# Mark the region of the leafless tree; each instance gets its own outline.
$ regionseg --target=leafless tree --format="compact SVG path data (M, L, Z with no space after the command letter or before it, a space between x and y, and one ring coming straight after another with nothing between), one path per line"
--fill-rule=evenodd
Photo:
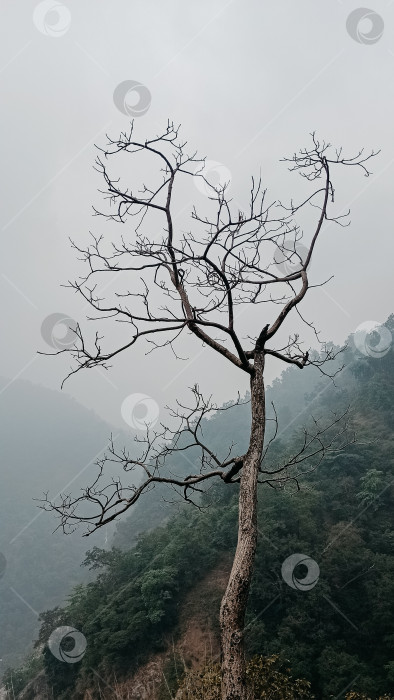
M133 126L116 140L109 139L105 149L99 149L96 165L104 180L108 211L94 213L125 225L125 232L116 240L94 235L86 249L73 242L87 269L85 276L70 284L90 305L98 318L114 319L127 325L128 337L124 344L104 350L98 330L91 343L78 324L74 347L66 349L76 361L71 373L98 366L108 368L111 360L145 338L154 350L168 345L174 349L185 331L249 376L250 390L251 429L248 450L236 456L232 444L223 460L204 441L203 420L218 408L194 386L192 407L178 403L172 416L180 422L176 430L163 425L156 433L148 429L138 459L112 445L99 464L97 479L78 498L66 493L53 503L46 497L43 507L57 512L64 530L80 522L87 523L89 533L117 518L159 482L172 485L186 500L196 502L206 483L214 478L239 486L238 541L229 580L221 605L222 700L244 700L248 696L245 683L244 622L257 542L257 484L282 485L289 477L298 484L299 475L312 458L322 458L327 450L338 448L338 440L332 437L332 426L339 424L336 436L344 434L336 415L327 425L315 420L312 430L305 430L303 446L285 463L267 467L267 444L265 448L266 410L264 372L266 358L273 357L301 369L312 364L325 373L324 364L336 354L322 343L319 355L307 351L296 332L284 343L277 340L292 311L320 337L314 325L303 318L298 308L309 288L308 271L323 224L329 220L341 226L348 225L347 215L328 215L335 196L331 172L337 166L354 166L368 176L368 162L375 152L347 157L313 135L310 146L283 160L307 181L308 194L299 202L268 201L261 179L252 179L247 211L240 211L229 197L227 183L212 186L204 169L205 161L187 153L187 144L180 139L179 130L170 122L162 135L140 142L134 139ZM207 204L208 213L191 212L191 231L180 232L174 222L174 193L181 178L197 178L210 193ZM154 186L145 184L137 191L108 171L113 160L127 153L132 165L142 154L150 163ZM176 451L200 450L199 468L193 473L176 475L168 467L168 460ZM103 274L116 274L129 286L115 294L115 302L99 296L98 287ZM254 304L253 335L240 338L236 307ZM111 460L135 475L125 484L123 479L106 477L106 464ZM316 220L300 251L303 232L297 222L300 212L306 210Z

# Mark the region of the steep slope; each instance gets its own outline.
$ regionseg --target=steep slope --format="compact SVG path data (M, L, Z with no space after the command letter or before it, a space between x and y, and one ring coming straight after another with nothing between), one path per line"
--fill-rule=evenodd
M350 687L372 694L392 691L394 684L394 534L392 514L394 502L393 428L394 408L394 350L379 359L360 355L350 348L344 355L348 368L337 380L336 386L324 380L321 384L304 373L302 403L294 399L293 370L288 371L273 389L282 419L287 407L287 429L281 430L269 459L272 466L298 448L302 437L300 427L312 410L315 418L351 407L351 423L358 433L357 443L350 442L342 451L329 454L321 464L302 479L300 492L290 482L280 490L261 487L259 497L259 543L248 611L246 640L249 653L282 654L297 677L310 679L317 698L339 697ZM230 562L236 539L237 489L220 484L204 496L202 512L187 506L160 527L141 536L133 550L92 551L86 562L99 572L96 580L74 591L66 608L44 614L39 640L43 647L41 661L55 698L115 698L113 689L130 694L135 686L151 682L165 672L164 686L155 682L158 700L174 696L184 663L188 665L203 663L211 644L213 655L217 648L217 611L225 579L224 561ZM71 624L83 633L87 642L86 652L78 665L59 664L45 645L54 627ZM242 407L231 413L217 416L206 424L206 433L215 449L225 450L225 436L243 444L247 425ZM135 539L133 516L122 527L122 543ZM298 553L309 563L295 565L288 576L289 558ZM302 585L310 566L315 574L308 588ZM291 398L291 408L281 401L281 395ZM387 323L394 332L393 317Z

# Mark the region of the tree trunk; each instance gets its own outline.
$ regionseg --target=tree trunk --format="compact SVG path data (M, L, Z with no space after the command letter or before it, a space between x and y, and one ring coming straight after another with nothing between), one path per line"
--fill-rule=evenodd
M263 452L265 425L265 394L263 377L264 365L264 353L255 354L254 372L251 378L251 404L252 420L249 447L244 458L240 481L238 533L238 540L232 568L226 590L222 600L220 612L222 684L222 700L247 700L246 678L246 668L244 648L244 622L255 556L257 539L257 486L258 472Z

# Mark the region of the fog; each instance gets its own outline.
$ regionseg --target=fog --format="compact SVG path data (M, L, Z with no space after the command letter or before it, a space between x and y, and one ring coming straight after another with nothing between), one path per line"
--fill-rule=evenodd
M394 146L392 137L393 49L393 4L376 1L370 18L348 20L357 3L307 1L272 3L201 0L197 3L88 0L44 3L3 1L0 55L2 159L1 266L2 342L1 374L9 379L2 389L1 400L7 402L7 387L18 377L58 390L70 366L69 357L37 355L37 351L52 352L41 331L43 320L55 313L85 323L87 304L63 285L84 271L68 241L86 242L88 233L102 227L92 216L92 204L100 204L100 178L92 168L96 144L104 146L106 132L114 137L129 126L129 116L120 110L119 84L133 80L146 87L145 106L135 118L136 136L143 139L161 132L169 119L182 125L182 136L206 159L220 163L231 175L231 197L242 202L253 174L260 172L273 198L290 195L298 180L279 159L307 144L311 130L352 155L363 147L382 151L371 165L373 174L367 179L350 168L336 180L336 212L351 208L351 226L347 229L326 225L314 260L312 279L315 284L335 275L328 286L313 290L304 308L308 317L315 320L324 337L341 344L362 322L383 320L393 311L391 289L393 249L391 222ZM143 344L116 358L110 371L99 369L78 373L67 382L63 390L113 425L124 428L121 405L130 394L147 394L163 410L198 380L202 389L213 393L218 404L247 389L247 378L211 351L187 339L182 362L165 350L146 356ZM185 218L194 202L203 208L206 196L196 187L178 213ZM267 369L270 380L282 369L272 362ZM111 343L116 344L116 328L111 325ZM270 320L262 312L260 327Z

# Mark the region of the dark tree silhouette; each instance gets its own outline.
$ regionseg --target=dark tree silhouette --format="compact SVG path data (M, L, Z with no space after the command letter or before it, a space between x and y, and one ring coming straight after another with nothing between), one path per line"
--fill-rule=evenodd
M169 483L187 500L196 502L205 482L217 478L229 484L239 483L239 509L238 540L232 568L220 612L222 661L222 696L224 700L245 700L244 620L257 542L257 483L280 487L289 477L296 482L305 465L314 457L321 459L327 450L340 449L344 434L340 416L334 416L327 425L315 420L312 430L305 430L303 446L287 462L268 469L266 456L269 445L264 445L266 422L264 371L267 356L301 368L313 364L326 374L324 364L336 354L322 343L319 353L308 353L296 332L283 343L277 336L293 311L320 337L314 325L303 318L298 308L309 288L308 269L324 222L329 220L345 227L348 215L328 216L335 195L330 173L335 166L354 166L368 176L368 162L375 152L348 157L312 135L311 146L283 160L311 184L309 193L300 203L267 202L267 193L260 180L252 179L248 211L239 211L227 196L227 185L212 186L204 169L205 160L186 153L186 144L179 139L179 130L170 122L163 134L144 142L135 141L132 129L100 150L95 165L103 177L109 208L103 215L115 223L136 222L132 234L128 225L117 243L105 236L93 237L87 249L73 243L86 265L86 276L71 284L99 316L124 322L130 334L125 344L104 350L98 331L91 345L78 324L74 347L66 349L77 362L71 373L101 365L107 369L111 360L145 338L155 349L170 345L173 349L185 330L250 377L251 430L247 452L236 456L231 445L224 461L205 444L201 421L211 412L219 409L209 400L205 400L197 386L193 390L194 402L190 408L179 403L172 416L180 421L177 430L163 425L157 432L147 429L141 456L135 458L111 444L108 454L98 462L98 478L77 497L65 493L53 504L46 495L43 508L56 511L65 532L76 523L87 523L88 533L117 518L157 483ZM185 233L178 230L173 215L174 191L180 180L191 177L199 179L210 194L205 215L194 207L191 213L192 230ZM146 156L156 185L144 185L137 191L108 173L109 162L126 153L132 161ZM199 469L187 476L175 474L165 466L173 452L199 448L201 457ZM128 286L115 294L115 303L97 295L98 282L105 273L117 273ZM247 305L253 308L253 331L246 341L240 337L235 309ZM306 244L295 217L308 206L316 219ZM107 479L105 466L111 460L135 475L127 484L120 478Z

